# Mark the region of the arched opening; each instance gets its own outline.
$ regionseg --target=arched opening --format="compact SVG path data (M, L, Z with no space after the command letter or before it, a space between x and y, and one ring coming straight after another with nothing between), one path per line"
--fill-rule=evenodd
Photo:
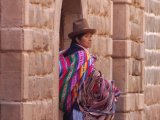
M68 32L69 34L72 30L73 31L72 25L73 21L78 20L76 19L82 18L82 9L81 0L62 0L61 16L60 20L59 39L60 39L59 42L59 49L62 50L68 48L70 45L71 41L68 37ZM63 115L61 114L63 114L60 110L59 116L59 120L62 120Z
M63 0L61 12L61 16L60 29L60 38L59 36L60 40L59 44L60 48L59 46L60 50L61 50L65 49L69 47L71 41L68 37L68 32L69 34L72 30L72 25L73 21L78 20L76 19L82 18L82 13L81 0Z

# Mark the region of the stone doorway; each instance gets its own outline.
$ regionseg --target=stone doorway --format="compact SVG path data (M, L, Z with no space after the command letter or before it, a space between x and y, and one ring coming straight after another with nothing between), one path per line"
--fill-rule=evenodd
M59 43L59 49L62 50L63 50L69 47L71 42L71 41L68 37L68 32L69 34L72 30L72 25L73 21L78 20L76 19L82 18L82 11L81 0L63 0L62 3L61 13L60 20L60 25L59 40L60 38ZM63 118L62 119L63 115L61 111L60 110L59 116L59 120L62 120Z

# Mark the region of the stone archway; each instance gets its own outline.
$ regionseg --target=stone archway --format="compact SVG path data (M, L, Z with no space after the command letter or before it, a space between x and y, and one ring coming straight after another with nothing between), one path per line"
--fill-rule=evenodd
M72 32L72 22L77 19L80 18L86 18L87 14L86 9L87 11L87 6L86 2L88 2L85 0L56 0L55 2L54 27L54 37L53 48L54 60L57 64L55 64L54 69L54 74L55 78L57 81L58 82L58 64L58 54L59 49L64 49L68 47L70 43L70 40L68 38L68 34L71 30ZM60 116L59 120L61 120L62 115L59 111ZM58 83L56 83L54 84L58 85Z

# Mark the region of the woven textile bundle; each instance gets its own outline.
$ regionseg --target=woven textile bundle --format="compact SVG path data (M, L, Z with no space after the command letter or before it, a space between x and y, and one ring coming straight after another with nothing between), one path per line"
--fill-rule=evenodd
M115 87L114 82L114 81L105 80L104 77L102 77L101 73L97 71L95 71L85 80L81 90L80 89L79 95L77 100L81 111L84 113L84 120L111 120L114 118L115 108L115 103L116 95L119 95L119 90Z

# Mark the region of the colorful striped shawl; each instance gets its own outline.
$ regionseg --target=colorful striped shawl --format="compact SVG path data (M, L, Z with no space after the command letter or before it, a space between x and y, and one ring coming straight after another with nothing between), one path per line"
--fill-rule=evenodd
M59 85L59 96L60 108L63 112L68 111L70 111L73 104L77 98L80 87L85 79L89 76L93 69L94 58L90 56L91 55L87 52L83 50L80 50L69 56L65 57L63 55L64 52L61 52L59 58L59 71L60 69L59 78L60 78Z

